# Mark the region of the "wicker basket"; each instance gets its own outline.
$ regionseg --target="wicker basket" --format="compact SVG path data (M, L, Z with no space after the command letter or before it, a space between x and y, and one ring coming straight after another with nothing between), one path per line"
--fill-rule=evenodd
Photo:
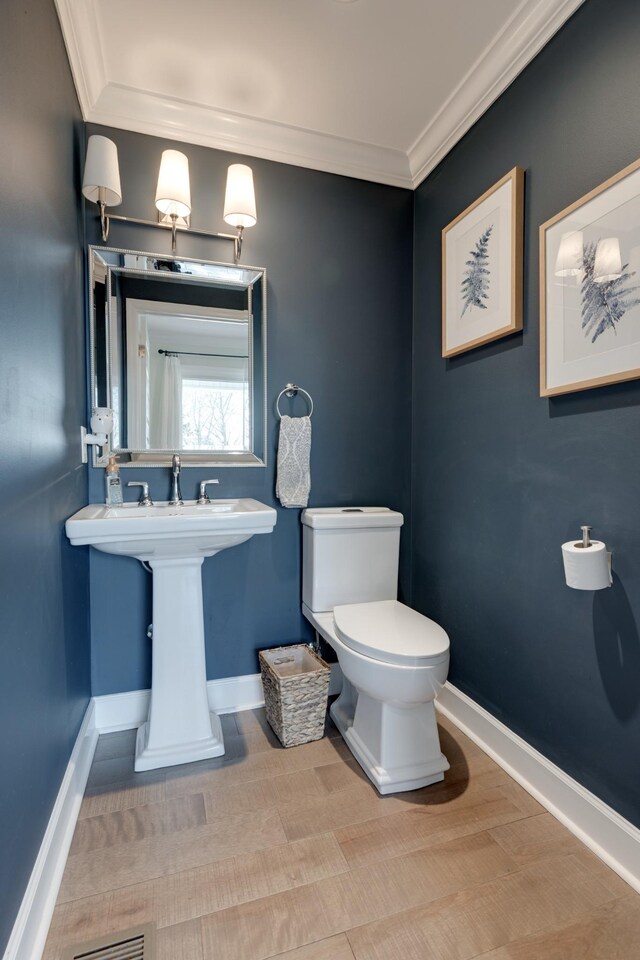
M266 717L284 748L320 739L324 733L330 673L330 667L304 643L259 652L261 672L265 701Z

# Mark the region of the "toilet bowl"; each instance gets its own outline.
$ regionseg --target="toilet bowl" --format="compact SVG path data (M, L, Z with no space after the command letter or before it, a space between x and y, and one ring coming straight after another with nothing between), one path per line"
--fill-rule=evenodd
M434 702L447 677L449 662L449 638L441 626L396 600L398 545L402 515L384 508L322 508L303 512L303 614L335 651L343 674L343 690L330 709L331 716L351 751L381 794L417 789L442 780L449 765L440 749Z

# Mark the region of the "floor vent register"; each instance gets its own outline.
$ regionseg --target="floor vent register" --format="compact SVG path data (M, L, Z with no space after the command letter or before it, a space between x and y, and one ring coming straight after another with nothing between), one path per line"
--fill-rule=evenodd
M62 956L61 960L155 960L155 925L146 925L129 930L113 934L96 940L72 947L68 947Z

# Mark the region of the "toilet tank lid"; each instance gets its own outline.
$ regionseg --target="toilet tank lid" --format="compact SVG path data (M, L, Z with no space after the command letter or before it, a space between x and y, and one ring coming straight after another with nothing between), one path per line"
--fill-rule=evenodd
M336 606L333 612L335 629L340 640L353 650L377 660L408 666L418 666L438 663L449 654L449 637L440 625L398 601L388 600L357 604Z
M315 528L330 529L367 527L400 527L403 523L403 515L386 507L351 507L344 507L307 508L302 512L301 520L304 525Z

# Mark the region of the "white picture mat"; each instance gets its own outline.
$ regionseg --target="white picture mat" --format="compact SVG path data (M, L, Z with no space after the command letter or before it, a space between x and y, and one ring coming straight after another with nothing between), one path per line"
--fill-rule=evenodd
M585 244L605 237L616 236L620 240L623 265L628 263L630 271L637 271L630 283L640 285L640 168L626 176L547 229L545 234L546 290L546 386L548 390L623 373L640 367L640 306L631 308L617 324L615 329L605 330L592 345L581 329L581 290L576 277L561 278L555 276L555 266L562 236L573 231L582 230Z
M446 233L446 277L445 281L446 303L446 348L449 352L466 343L486 336L511 324L512 286L512 224L513 220L512 201L512 184L509 179ZM489 296L486 311L472 305L463 313L464 304L460 288L467 268L466 262L480 237L492 222L493 230L487 245L490 274Z

